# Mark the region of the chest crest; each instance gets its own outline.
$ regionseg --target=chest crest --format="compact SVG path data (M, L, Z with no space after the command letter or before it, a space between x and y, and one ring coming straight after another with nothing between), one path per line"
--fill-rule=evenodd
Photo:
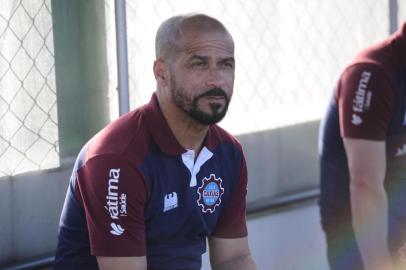
M217 206L221 205L221 198L224 193L224 189L222 186L222 178L216 178L215 174L210 174L209 178L205 177L202 182L202 184L197 190L199 197L197 203L201 208L202 212L207 213L214 213Z

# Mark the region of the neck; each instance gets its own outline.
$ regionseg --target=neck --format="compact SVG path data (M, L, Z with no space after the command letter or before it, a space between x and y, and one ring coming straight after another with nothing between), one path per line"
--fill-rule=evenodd
M199 153L202 147L203 142L208 132L209 126L201 124L190 118L190 116L182 110L177 107L172 101L170 97L163 97L159 90L157 94L159 104L162 112L170 128L176 139L183 148L188 149L193 149L197 153Z

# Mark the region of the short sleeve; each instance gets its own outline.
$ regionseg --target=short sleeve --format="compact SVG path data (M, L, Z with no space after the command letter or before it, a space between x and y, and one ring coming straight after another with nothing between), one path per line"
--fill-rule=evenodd
M77 178L76 193L83 206L85 213L89 238L91 254L97 256L146 256L146 250L144 210L148 195L147 188L141 174L130 164L125 160L115 155L105 155L95 157L87 161L83 167L77 172Z
M341 137L375 140L384 140L386 135L393 112L394 102L394 90L387 76L379 66L372 64L363 63L361 64L356 64L348 68L342 75L339 83L337 95L339 112Z
M240 177L237 183L230 200L225 208L221 214L219 221L216 226L211 236L222 238L239 238L247 236L246 217L246 206L247 184L247 171L246 162L244 156L242 156L242 162L241 166Z

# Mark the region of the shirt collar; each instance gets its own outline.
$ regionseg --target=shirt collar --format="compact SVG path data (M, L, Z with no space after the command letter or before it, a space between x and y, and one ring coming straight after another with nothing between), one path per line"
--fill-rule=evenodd
M145 115L148 129L153 138L155 142L164 153L170 155L179 155L187 151L179 144L170 128L167 123L160 108L156 94L157 93L153 93L150 102L146 106L145 111Z
M170 155L179 155L185 153L187 150L182 147L176 139L165 118L164 117L159 104L156 93L153 93L150 102L146 105L145 110L145 116L147 121L147 127L153 138L155 142L164 153ZM212 125L209 129L205 139L202 147L206 147L212 151L220 142L219 136L218 129L217 125Z

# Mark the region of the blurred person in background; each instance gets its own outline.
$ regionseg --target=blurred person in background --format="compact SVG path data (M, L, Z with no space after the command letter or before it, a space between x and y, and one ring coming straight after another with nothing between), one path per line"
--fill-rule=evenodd
M235 75L234 42L228 30L217 19L201 14L191 14L172 17L161 24L156 35L156 58L153 69L157 84L157 88L149 103L121 117L107 126L86 144L80 152L74 168L61 217L59 237L54 269L126 269L201 269L201 256L206 250L206 237L208 240L212 269L257 269L251 257L247 239L246 213L247 173L245 158L240 143L231 135L215 124L225 116L232 95Z
M406 23L400 29L386 40L362 50L342 73L337 85L327 113L321 125L320 136L320 147L321 191L320 202L322 226L326 234L328 261L332 270L383 270L406 269Z

